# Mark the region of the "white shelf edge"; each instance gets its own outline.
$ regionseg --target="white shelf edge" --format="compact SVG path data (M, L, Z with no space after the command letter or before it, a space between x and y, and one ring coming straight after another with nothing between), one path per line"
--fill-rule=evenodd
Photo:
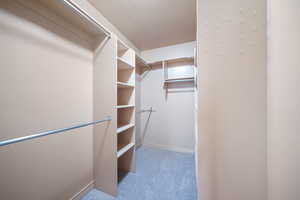
M124 82L117 82L118 87L119 86L122 86L130 88L134 88L134 85Z
M115 107L118 109L127 108L131 108L136 106L134 105L119 105Z
M195 79L196 78L192 76L190 77L184 77L174 78L166 79L166 81L179 80L191 79Z
M136 145L134 143L130 143L128 144L122 148L117 152L117 157L119 158L120 157L133 147Z
M168 79L164 80L165 83L180 82L194 82L195 81L195 77L183 77L185 78L180 78Z
M119 128L117 128L117 134L118 134L126 130L135 126L135 124L131 123L132 124L125 125Z

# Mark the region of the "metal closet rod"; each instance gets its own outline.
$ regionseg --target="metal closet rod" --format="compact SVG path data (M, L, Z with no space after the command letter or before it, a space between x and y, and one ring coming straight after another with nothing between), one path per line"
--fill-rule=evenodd
M104 26L99 23L92 17L90 15L75 4L69 0L61 0L66 5L73 9L76 13L82 16L88 20L89 21L96 25L96 27L98 27L102 31L109 37L111 37L111 32L107 30Z
M111 121L112 119L109 115L106 119L93 121L94 122L85 123L74 126L73 126L66 128L52 130L35 134L27 136L16 138L6 140L2 141L0 141L0 146L4 146L7 145L24 141L29 140L36 138L43 137L49 135L56 134L71 130L88 126L93 125L107 121Z

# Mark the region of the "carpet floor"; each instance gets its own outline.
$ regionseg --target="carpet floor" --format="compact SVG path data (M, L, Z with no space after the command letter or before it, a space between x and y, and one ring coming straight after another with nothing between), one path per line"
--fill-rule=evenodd
M119 182L118 189L118 195L116 198L95 189L92 190L83 197L82 200L196 200L197 196L195 172L195 163L193 154L185 153L180 153L155 149L146 147L141 147L136 152L136 173L129 173Z

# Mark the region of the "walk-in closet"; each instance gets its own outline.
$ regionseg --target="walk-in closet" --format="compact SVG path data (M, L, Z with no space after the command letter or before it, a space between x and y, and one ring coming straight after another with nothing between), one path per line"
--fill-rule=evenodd
M113 1L93 0L86 1L74 0L0 0L0 89L1 95L0 132L0 198L7 200L64 200L68 199L97 200L111 200L115 199L130 200L197 200L196 161L195 157L197 132L196 114L197 110L197 83L195 6L197 2L193 1L183 3L176 0L174 13L169 13L161 23L171 24L174 29L149 30L135 23L137 19L132 18L135 14L130 12L131 6L135 7L137 18L145 20L154 14L146 14L145 9L160 10L159 14L163 17L158 3L152 4L148 2L144 7L135 0L116 6ZM179 20L184 19L192 21L182 26L188 26L185 33L174 20L168 21L172 16ZM129 25L136 30L131 34L121 27ZM165 2L160 5L166 8L169 4ZM167 36L169 31L174 31L174 35ZM153 27L158 19L153 17ZM180 11L186 15L176 15ZM118 17L110 17L117 13ZM162 37L157 39L157 33Z

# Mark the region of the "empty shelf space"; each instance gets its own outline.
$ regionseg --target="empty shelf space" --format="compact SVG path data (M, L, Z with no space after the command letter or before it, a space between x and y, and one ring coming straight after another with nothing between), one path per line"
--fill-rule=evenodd
M122 126L118 128L117 127L117 132L118 134L125 131L130 128L134 127L135 126L132 122L131 124L129 124Z
M134 88L134 85L130 84L131 83L121 82L117 82L118 89L119 88Z
M136 106L133 105L120 105L116 106L118 108L116 109L128 108L132 108Z
M118 57L118 69L122 70L125 69L134 69L134 66L133 66L124 59L120 57Z
M120 157L133 147L134 147L135 144L133 143L128 143L130 144L125 145L127 144L118 144L118 150L117 155L118 159Z

